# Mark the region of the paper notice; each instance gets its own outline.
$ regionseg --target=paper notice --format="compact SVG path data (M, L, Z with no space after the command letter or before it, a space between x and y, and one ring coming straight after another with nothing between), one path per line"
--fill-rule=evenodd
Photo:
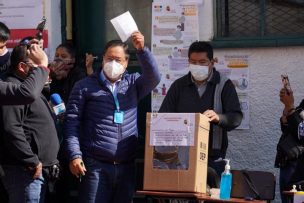
M150 137L150 145L153 146L194 146L195 119L195 113L182 114L184 113L169 113L159 114L155 113L151 118Z
M138 28L135 21L134 20L129 11L126 12L110 20L118 34L121 40L124 42L130 37L133 32L138 31Z

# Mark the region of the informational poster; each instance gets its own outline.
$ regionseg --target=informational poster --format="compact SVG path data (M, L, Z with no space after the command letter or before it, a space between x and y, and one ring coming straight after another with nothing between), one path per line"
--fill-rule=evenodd
M175 3L190 4L198 4L196 5L200 4L203 4L205 0L175 0ZM153 0L153 2L158 3L162 3L165 1L163 0Z
M150 139L150 145L153 146L194 146L195 121L195 113L190 114L178 113L163 113L161 114L155 113L151 116Z
M152 10L152 52L154 55L161 73L161 81L157 87L152 91L152 111L157 112L169 88L174 81L184 75L188 72L188 57L187 55L190 44L199 39L198 8L197 4L193 3L193 4L183 2L175 0L159 0L153 3Z
M15 46L22 38L30 36L35 36L36 32L36 28L38 24L41 20L43 16L43 0L0 0L0 21L7 25L11 32L11 37L7 44L7 46L11 48ZM48 46L47 45L47 31L44 31L44 47Z
M154 55L161 73L161 81L157 87L152 91L152 112L158 112L163 100L166 95L169 88L174 81L184 75L188 72L188 49L192 42L199 40L199 30L198 15L198 8L199 4L203 4L204 0L191 0L187 1L173 0L157 0L153 2L152 11L152 52ZM239 98L243 115L243 119L241 124L237 129L249 129L249 77L249 55L241 55L227 55L219 59L218 63L215 65L216 69L231 79L236 88Z
M249 129L249 59L249 55L243 54L245 55L236 54L234 55L226 55L218 59L218 64L215 65L217 70L223 74L227 77L230 78L233 83L235 87L240 101L241 109L243 113L243 119L241 125L236 129Z

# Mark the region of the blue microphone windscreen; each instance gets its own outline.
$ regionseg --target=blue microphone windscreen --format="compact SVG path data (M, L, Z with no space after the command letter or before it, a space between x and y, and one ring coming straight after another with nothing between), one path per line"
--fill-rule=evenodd
M60 104L61 102L62 104L62 100L59 94L55 93L51 95L50 98L51 103L55 106Z

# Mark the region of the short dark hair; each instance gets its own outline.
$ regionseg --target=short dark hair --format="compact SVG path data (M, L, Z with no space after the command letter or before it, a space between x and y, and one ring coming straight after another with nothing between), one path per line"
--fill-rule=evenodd
M207 42L201 41L197 41L193 43L192 43L189 48L188 54L188 58L190 58L190 55L195 52L206 52L207 54L207 58L208 56L209 60L212 60L213 58L213 47Z
M17 71L16 70L17 68L19 63L28 61L27 50L27 46L22 44L18 44L13 50L11 54L11 59L10 57L11 63L9 70L11 72Z
M129 58L130 54L128 49L128 45L120 40L113 40L109 41L105 46L105 48L103 54L104 56L105 54L109 48L115 47L118 46L122 47L125 53L127 61Z
M4 42L8 40L10 36L10 31L9 29L4 23L0 22L0 41Z
M75 49L72 44L68 43L63 43L59 45L58 45L56 49L56 50L60 48L62 48L66 49L69 54L70 54L72 58L75 58L76 57L76 53Z

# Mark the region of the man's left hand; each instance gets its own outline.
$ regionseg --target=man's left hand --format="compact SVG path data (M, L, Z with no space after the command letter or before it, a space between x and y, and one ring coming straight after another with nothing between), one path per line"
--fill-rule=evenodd
M217 123L219 122L219 117L218 115L215 111L211 110L207 110L202 114L208 117L210 122Z
M136 32L134 32L131 36L132 41L133 45L137 50L141 50L144 49L144 36L138 31Z

